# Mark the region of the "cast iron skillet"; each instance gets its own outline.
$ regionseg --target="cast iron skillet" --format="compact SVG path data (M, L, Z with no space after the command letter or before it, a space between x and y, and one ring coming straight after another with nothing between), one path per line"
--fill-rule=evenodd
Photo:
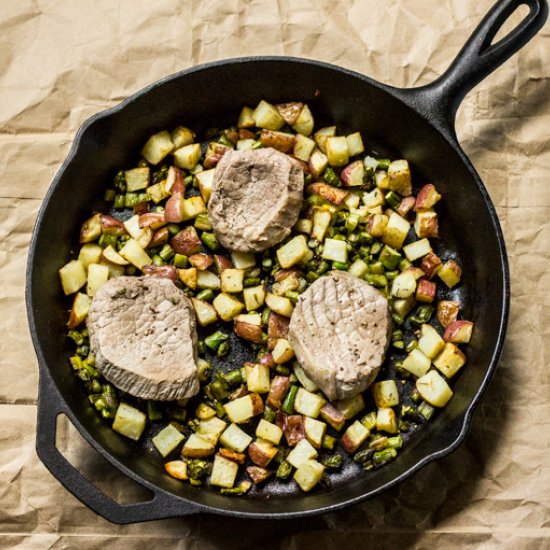
M488 13L446 72L432 84L418 89L400 89L386 86L354 72L328 64L296 58L276 57L240 58L211 63L177 73L142 90L119 105L88 120L78 132L72 150L51 185L38 216L29 252L26 294L28 318L40 368L37 439L37 452L48 469L85 504L112 522L127 523L204 512L259 518L281 518L305 516L331 511L362 501L394 486L431 461L449 453L462 442L470 426L472 414L495 369L502 347L509 309L509 276L504 242L495 210L479 177L457 142L454 126L455 113L466 92L527 43L545 23L548 11L546 0L501 0ZM198 129L232 123L243 104L254 105L262 98L274 103L300 99L311 104L317 122L332 121L342 130L360 130L368 143L392 147L411 162L420 182L434 181L444 197L440 210L443 229L442 242L461 257L463 280L460 298L464 303L464 318L475 320L475 336L468 349L469 363L454 385L455 396L435 420L419 431L396 461L370 474L345 474L330 487L310 494L282 494L276 486L269 495L231 498L209 489L197 489L167 477L154 453L114 433L86 403L82 388L66 364L70 351L64 331L67 305L61 298L57 269L66 262L82 220L98 205L96 199L117 169L136 159L141 145L151 133L181 123ZM151 501L127 505L118 504L97 490L55 448L56 417L65 413L89 443L121 471L153 492ZM524 3L530 12L506 38L491 46L492 39L513 11Z

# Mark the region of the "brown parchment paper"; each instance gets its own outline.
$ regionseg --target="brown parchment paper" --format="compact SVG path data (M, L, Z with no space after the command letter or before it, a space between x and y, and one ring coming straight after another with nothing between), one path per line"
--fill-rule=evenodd
M333 62L397 86L415 86L428 83L443 71L494 0L299 0L155 0L78 0L0 0L0 386L0 547L31 549L54 548L159 548L204 549L261 547L294 550L312 548L475 548L550 549L550 274L550 32L548 24L535 39L466 97L458 114L457 129L461 143L481 175L498 210L507 243L512 275L512 310L507 340L500 367L475 417L470 435L457 452L428 466L408 481L378 498L340 512L308 520L266 523L200 516L125 526L113 525L94 514L66 491L39 462L34 449L38 370L27 328L24 306L24 274L27 248L37 210L52 178L65 157L78 127L92 114L112 106L145 85L177 70L225 57L260 54L287 54ZM141 495L94 453L68 425L61 426L59 447L98 486L124 503Z

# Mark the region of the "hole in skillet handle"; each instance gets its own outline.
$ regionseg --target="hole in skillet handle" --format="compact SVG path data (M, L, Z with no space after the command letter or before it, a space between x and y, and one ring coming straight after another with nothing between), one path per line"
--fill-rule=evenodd
M56 445L58 432L58 417L63 414L75 425L75 421L63 404L63 401L45 368L41 368L40 379L36 448L38 456L47 468L62 484L66 488L84 504L102 517L116 524L125 524L193 514L200 512L199 508L153 487L143 488L153 494L151 500L122 504L112 499L90 482L60 451ZM127 471L123 466L117 464L117 468L135 482L131 472Z
M498 0L479 24L443 75L429 85L410 89L391 89L393 93L422 115L445 135L450 142L457 142L454 126L456 113L461 102L467 93L519 50L541 29L548 17L548 0ZM504 26L521 6L527 6L528 12L515 27L496 42L494 40Z

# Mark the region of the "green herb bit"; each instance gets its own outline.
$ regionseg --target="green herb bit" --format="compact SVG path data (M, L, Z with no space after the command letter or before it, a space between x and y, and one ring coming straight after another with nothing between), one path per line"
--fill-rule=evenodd
M333 469L337 469L341 467L343 462L342 456L338 454L335 454L334 456L328 457L321 461L321 462L326 468Z

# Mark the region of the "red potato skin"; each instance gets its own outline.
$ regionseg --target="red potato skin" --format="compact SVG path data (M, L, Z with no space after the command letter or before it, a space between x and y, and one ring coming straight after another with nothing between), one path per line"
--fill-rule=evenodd
M287 136L282 133L266 129L262 129L260 135L260 142L266 147L270 147L280 151L284 153L289 153L293 149L294 145L294 135L289 135Z
M227 139L233 143L234 144L236 144L239 139L239 131L235 129L225 129L223 133Z
M171 183L170 192L172 195L177 194L183 195L185 191L185 182L183 174L181 170L174 166L171 166L168 171L167 178L166 182L169 187Z
M304 104L300 102L288 102L274 105L285 121L285 123L291 126L295 123L303 108Z
M419 226L418 238L437 238L439 234L439 228L438 217L436 213L432 211L428 212L420 212L416 215L421 217L419 222L420 228Z
M446 342L459 343L467 343L470 341L474 325L471 321L463 320L455 320L448 325L444 333L443 338Z
M270 390L267 397L267 404L272 408L278 410L281 406L290 388L291 383L289 378L284 376L276 376L273 380L271 384Z
M188 226L171 239L170 244L176 253L188 256L200 252L201 248L201 241L194 227Z
M321 417L331 426L337 431L341 430L344 425L346 421L346 417L337 409L331 404L327 403L321 408L320 413Z
M233 265L231 260L225 256L219 255L214 255L214 262L216 266L218 273L220 273L225 269L229 269L233 268Z
M345 451L349 453L349 454L353 454L358 449L360 445L355 444L351 438L346 434L344 434L341 439L341 444Z
M299 277L303 275L304 274L300 271L296 269L283 269L278 271L274 274L274 278L275 282L280 282L284 280L290 276L294 275Z
M308 185L307 190L308 194L317 194L332 204L337 205L341 204L345 200L349 194L349 192L345 190L334 187L325 183L318 182Z
M264 404L262 399L259 394L255 393L251 393L250 395L251 395L253 405L253 409L254 415L257 415L263 413L264 409Z
M248 455L251 461L259 467L264 468L271 462L276 453L273 454L264 452L264 451L256 442L252 442L248 448Z
M166 201L164 214L165 216L165 221L168 223L178 223L182 221L184 217L183 214L182 209L183 193L178 192L174 192L170 198Z
M270 368L275 367L276 364L271 353L267 353L258 359L258 363L264 365L268 366Z
M268 324L268 349L273 350L275 346L278 339L285 338L288 336L288 331L290 319L276 313L272 312L269 317Z
M140 228L150 227L154 230L159 229L165 225L166 223L164 212L148 212L140 215L138 222Z
M450 325L457 320L458 315L460 307L459 303L455 301L442 300L437 303L437 317L440 324L445 328L446 328Z
M238 136L239 140L248 139L255 139L255 134L247 129L241 128L239 131Z
M169 279L175 282L178 278L176 266L170 265L158 266L151 264L144 266L143 271L144 276L148 276L158 278L164 278Z
M111 216L101 214L101 225L104 233L111 235L121 236L127 234L127 231L122 222L116 218Z
M239 336L248 341L255 343L260 343L262 339L262 330L261 326L251 324L234 320L234 332Z
M153 238L148 247L153 248L163 245L167 243L169 239L169 230L165 227L160 229L154 233Z
M225 145L213 142L208 145L203 165L205 169L213 168L217 165L219 161L226 152L232 148Z
M140 216L145 214L149 212L150 210L148 202L144 201L136 204L133 209L134 214L136 214Z
M362 160L357 160L347 165L341 172L340 177L344 186L350 186L355 187L359 185L352 183L352 176L354 171L362 168Z
M255 485L256 484L260 484L273 474L273 472L265 468L258 466L249 466L245 469L247 473Z
M300 440L306 438L305 433L303 419L302 415L287 415L285 428L283 430L288 445L291 447L295 446Z
M428 279L432 279L437 273L437 271L442 267L442 261L435 253L431 252L423 258L421 262L420 267L425 274Z
M416 300L420 302L429 303L433 302L435 298L437 286L435 282L430 281L426 279L420 279L417 285L416 296Z
M214 259L209 255L202 253L192 254L188 259L191 265L196 268L200 270L206 270L214 263Z
M416 198L415 205L415 210L423 210L432 208L441 198L441 195L437 191L435 187L432 183L428 183L421 188Z
M415 206L416 200L413 196L403 198L400 204L396 210L397 213L404 218L406 218L406 216Z

